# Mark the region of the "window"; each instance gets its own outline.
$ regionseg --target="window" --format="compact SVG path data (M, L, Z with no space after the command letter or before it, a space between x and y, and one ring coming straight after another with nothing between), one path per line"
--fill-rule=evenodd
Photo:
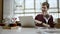
M60 9L60 0L15 0L15 8L14 9L15 11L14 12L15 17L19 17L19 16L33 16L34 19L36 15L41 13L41 5L43 2L46 2L46 1L49 3L50 7L48 11L54 17L55 20L56 18L60 18L60 10L57 9ZM59 4L58 1L59 1ZM59 5L59 6L58 5ZM58 7L59 7L59 8ZM58 13L59 12L59 13ZM59 15L59 16L58 16Z
M59 19L60 17L60 12L59 14Z
M17 10L24 9L24 0L15 0L15 4L14 2L15 6L14 10L15 9Z
M59 1L59 19L60 17L60 0Z
M57 0L48 0L49 5L50 3L50 8L57 8Z
M36 10L41 9L41 4L44 2L46 2L46 0L35 0L35 4Z
M25 8L30 9L30 8L34 8L34 0L25 0Z
M60 7L60 0L59 1L59 9Z

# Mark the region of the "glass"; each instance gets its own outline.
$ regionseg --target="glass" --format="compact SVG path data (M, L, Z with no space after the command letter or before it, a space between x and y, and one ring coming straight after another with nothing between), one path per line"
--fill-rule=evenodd
M57 0L48 0L49 5L50 3L50 8L55 7L57 8Z
M25 0L25 8L34 8L34 0Z
M46 0L36 0L35 5L36 5L36 9L41 9L41 6L43 2L46 2Z

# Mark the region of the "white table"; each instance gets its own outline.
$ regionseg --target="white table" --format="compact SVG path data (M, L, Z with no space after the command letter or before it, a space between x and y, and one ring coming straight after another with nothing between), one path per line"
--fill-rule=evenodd
M53 28L47 29L49 28L44 28L38 27L38 33L43 34L60 34L60 29Z
M0 29L0 34L37 34L36 31L36 29L34 28L24 28L20 27L16 29L10 29L12 30L6 29Z
M47 31L55 31L53 30L60 32L60 29L49 29L45 28L47 29L39 28L26 28L18 27L15 29L12 28L11 30L7 29L0 29L0 34L60 34L60 33L54 32L55 33L50 33Z

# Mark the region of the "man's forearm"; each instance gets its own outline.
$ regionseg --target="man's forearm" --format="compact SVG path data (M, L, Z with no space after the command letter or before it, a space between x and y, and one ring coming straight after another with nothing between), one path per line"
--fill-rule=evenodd
M41 24L46 27L50 27L50 25L43 23L42 22L42 21L35 20L35 22Z
M36 20L35 21L35 22L41 24L43 22Z
M50 27L50 25L44 23L41 25L44 25L46 27Z

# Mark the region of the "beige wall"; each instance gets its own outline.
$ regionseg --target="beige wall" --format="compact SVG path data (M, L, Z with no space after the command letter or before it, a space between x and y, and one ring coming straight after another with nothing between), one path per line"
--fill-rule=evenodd
M3 6L1 5L3 5L2 1L4 0L0 0L0 19L4 18L2 16L4 15L2 14L3 10L2 12Z

